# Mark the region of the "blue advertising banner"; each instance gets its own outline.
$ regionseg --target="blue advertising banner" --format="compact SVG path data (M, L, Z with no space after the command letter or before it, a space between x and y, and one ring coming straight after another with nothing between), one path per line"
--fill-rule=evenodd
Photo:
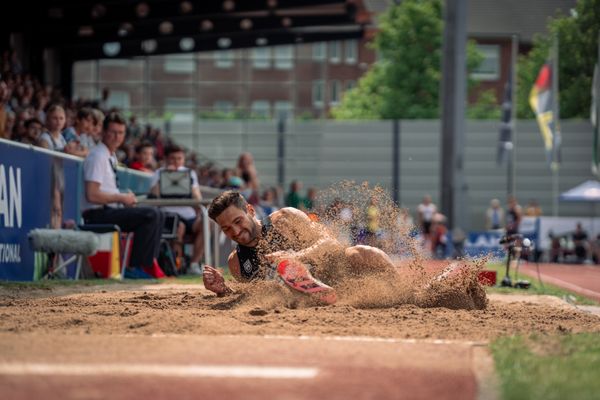
M46 255L35 254L31 249L28 242L28 233L34 228L51 228L72 227L80 223L80 201L83 194L82 159L43 149L0 139L0 280L10 280L27 281L40 279L46 266ZM138 193L148 192L150 181L150 175L124 169L119 172L120 183L123 182L123 189L129 189Z
M465 253L471 257L476 257L489 254L496 258L502 258L506 257L506 250L498 243L506 232L500 231L469 232L467 240L465 243ZM524 217L519 226L519 232L525 238L529 238L534 248L539 248L539 239L540 219L533 217Z
M506 254L505 248L499 244L500 238L504 235L504 231L484 231L480 232L469 232L468 237L465 243L465 252L468 257L478 257L490 254L495 258L504 258Z

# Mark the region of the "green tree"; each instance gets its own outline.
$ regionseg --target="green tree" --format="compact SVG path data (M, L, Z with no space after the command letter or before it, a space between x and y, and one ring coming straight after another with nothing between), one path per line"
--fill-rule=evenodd
M548 26L550 34L546 36L535 36L532 50L526 56L519 58L518 69L517 113L520 118L534 118L533 113L529 105L529 94L543 63L549 59L554 34L558 35L559 43L559 77L560 111L561 118L589 118L591 95L590 95L594 65L597 61L597 53L598 33L600 29L600 0L579 0L570 16L560 15L550 20Z
M332 110L332 115L339 119L385 119L402 118L406 119L435 118L439 116L439 103L443 23L442 12L442 0L404 0L398 5L392 5L380 16L378 25L379 29L373 44L380 58L359 81L357 86L345 94L340 105ZM478 65L483 59L470 41L467 47L467 66L469 70ZM485 95L481 101L495 103L495 99ZM474 82L469 80L469 87L474 88ZM481 110L475 114L482 116Z

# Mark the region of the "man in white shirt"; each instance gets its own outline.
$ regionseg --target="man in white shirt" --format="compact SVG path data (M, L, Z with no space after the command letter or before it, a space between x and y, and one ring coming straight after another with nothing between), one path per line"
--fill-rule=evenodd
M430 235L430 231L432 223L433 217L437 211L437 206L433 203L430 195L425 195L422 202L417 206L417 212L419 227L422 233L426 240L428 240Z
M158 254L164 218L160 210L147 207L136 207L136 196L132 193L121 193L118 188L116 171L117 161L115 152L125 139L126 121L119 113L110 113L104 120L103 126L102 141L92 149L84 161L85 198L82 205L83 215L86 224L117 224L123 232L133 232L134 236L129 268L125 272L125 277L136 278L150 278L142 269L151 269Z
M198 208L187 206L166 206L161 208L164 212L177 213L180 219L179 227L177 231L178 241L176 248L179 256L183 256L183 241L185 235L190 235L193 239L193 249L192 256L190 260L190 273L197 275L201 274L200 262L203 256L204 244L204 239L202 225L202 218ZM185 153L182 147L175 145L171 145L165 149L166 167L158 169L155 173L151 185L151 191L156 197L160 197L159 180L162 171L190 171L191 181L191 198L198 200L202 198L197 175L195 171L185 167Z

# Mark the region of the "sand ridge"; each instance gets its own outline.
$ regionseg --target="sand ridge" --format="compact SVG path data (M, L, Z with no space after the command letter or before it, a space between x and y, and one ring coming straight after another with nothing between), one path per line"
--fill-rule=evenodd
M50 342L56 334L150 335L154 334L211 335L318 335L367 336L393 338L468 340L487 341L501 336L533 333L600 332L600 318L572 307L564 307L546 302L534 301L538 296L530 296L530 300L505 302L492 298L485 310L454 310L442 307L424 308L411 304L396 305L385 308L363 308L358 304L343 300L332 306L318 306L291 302L287 304L280 303L283 288L274 286L263 296L252 296L242 291L230 297L218 298L197 285L155 285L151 290L137 286L117 285L103 286L84 287L72 286L40 290L34 288L0 287L0 332L18 334L26 332Z

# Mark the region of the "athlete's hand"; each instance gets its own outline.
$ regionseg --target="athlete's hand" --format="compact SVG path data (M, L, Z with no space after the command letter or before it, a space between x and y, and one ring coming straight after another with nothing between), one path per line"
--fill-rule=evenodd
M231 292L231 290L225 285L225 281L223 276L221 272L217 269L211 266L205 265L203 271L203 281L205 288L213 292L219 296L221 296Z

